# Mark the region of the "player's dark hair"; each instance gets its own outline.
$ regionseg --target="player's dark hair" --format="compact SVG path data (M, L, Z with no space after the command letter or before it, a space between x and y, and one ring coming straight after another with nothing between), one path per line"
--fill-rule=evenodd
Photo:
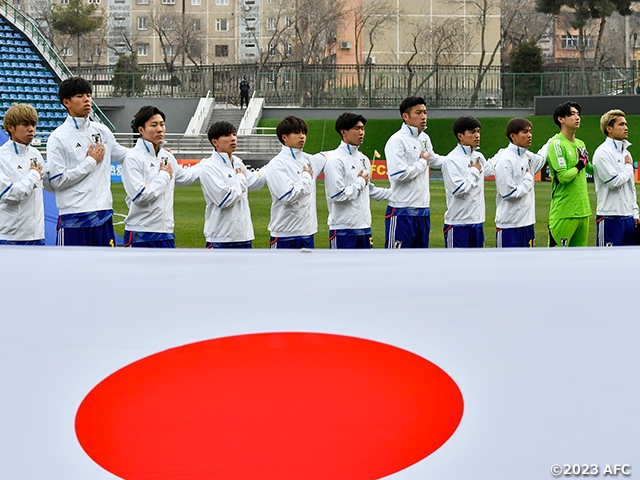
M91 84L85 79L81 77L70 77L61 82L59 86L58 95L60 102L66 99L70 99L76 95L85 93L92 94L92 89Z
M139 133L139 127L143 127L149 119L155 115L160 115L164 121L166 121L166 117L164 113L155 106L142 106L135 115L131 123L131 126L133 133Z
M469 116L462 116L457 119L454 123L453 128L453 132L457 139L459 134L463 134L467 131L476 129L477 128L481 128L481 124L475 117Z
M343 112L336 120L335 125L335 129L338 134L342 135L340 130L349 130L355 127L358 122L362 122L363 125L366 125L367 120L364 116L351 112Z
M227 121L218 121L220 122L215 122L209 127L208 134L208 139L210 143L215 139L217 140L222 136L227 136L232 134L237 133L236 127L231 123Z
M561 122L557 119L560 117L567 117L571 115L571 107L575 108L581 115L581 108L579 104L575 102L569 101L557 106L554 111L553 117L555 124L559 127L561 127Z
M284 146L283 135L288 135L292 133L302 133L306 134L308 131L308 127L306 123L302 118L295 116L287 116L277 124L276 128L276 132L278 139Z
M506 129L506 136L511 142L511 134L516 134L516 135L522 131L526 128L532 128L532 123L528 119L521 117L515 117L510 120L507 124Z
M424 105L426 108L426 100L422 97L416 97L412 96L404 99L401 103L399 109L401 115L405 113L409 113L410 110L417 105Z

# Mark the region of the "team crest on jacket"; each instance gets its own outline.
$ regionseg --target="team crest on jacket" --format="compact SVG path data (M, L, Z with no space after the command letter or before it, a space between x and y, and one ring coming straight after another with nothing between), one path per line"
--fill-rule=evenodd
M566 167L566 162L564 157L558 157L557 161L559 166Z
M101 140L101 134L99 133L95 133L97 134L92 134L91 136L94 143L102 143Z

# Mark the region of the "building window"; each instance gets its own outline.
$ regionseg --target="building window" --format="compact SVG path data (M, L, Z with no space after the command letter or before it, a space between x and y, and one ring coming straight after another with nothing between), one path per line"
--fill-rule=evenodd
M138 17L137 20L137 29L140 30L148 30L148 17Z
M580 48L580 40L578 35L562 35L562 48L565 49L576 49L576 50ZM593 39L590 35L583 38L587 49L593 48Z
M216 19L216 31L227 31L228 29L228 20L226 19Z
M60 0L60 4L68 4L69 2L69 0Z
M268 17L267 20L267 30L274 30L276 29L277 19L274 17Z
M73 54L73 48L71 47L65 47L67 48L62 48L60 52L61 56L72 56Z
M162 52L163 56L169 56L167 57L174 56L174 47L171 45L166 45L162 47Z
M194 31L200 31L201 29L201 20L199 17L198 19L194 19L192 23L192 27Z
M100 2L100 0L89 0L89 3L92 4L99 4Z
M137 49L137 55L140 56L147 56L148 54L149 47L149 43L139 43Z
M293 44L289 43L286 45L285 54L288 56L292 55L293 51L292 45Z
M149 4L149 0L136 0L137 4Z
M275 0L267 0L267 3L270 4L274 4L275 2Z
M229 5L229 0L216 0L215 4L218 5Z
M201 0L191 0L191 5L194 6L200 6L201 4Z
M175 4L175 0L162 0L162 4L169 5L173 5Z
M161 18L161 27L162 29L167 31L171 31L176 29L176 19L172 17L167 17L165 16Z
M228 57L228 45L215 45L215 56L218 57Z
M277 52L276 45L274 44L269 44L269 56L272 57L276 56Z
M285 28L287 28L291 27L292 23L292 22L291 18L287 16L286 18L285 16Z

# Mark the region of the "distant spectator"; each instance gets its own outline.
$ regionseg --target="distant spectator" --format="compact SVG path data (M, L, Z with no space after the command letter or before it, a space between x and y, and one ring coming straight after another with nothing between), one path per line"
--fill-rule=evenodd
M243 78L239 85L240 93L240 108L243 108L243 105L247 107L249 102L249 97L250 85L246 77L243 77Z

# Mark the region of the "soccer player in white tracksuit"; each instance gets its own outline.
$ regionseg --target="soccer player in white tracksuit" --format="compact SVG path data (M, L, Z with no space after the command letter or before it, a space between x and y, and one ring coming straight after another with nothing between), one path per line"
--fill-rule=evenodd
M546 163L544 155L534 154L528 150L532 141L532 124L527 118L515 117L508 122L506 128L506 135L510 142L509 146L499 151L491 161L493 165L497 192L495 221L496 225L496 247L500 248L513 247L535 247L535 204L534 175L540 171Z
M115 236L112 219L111 170L110 160L122 163L126 155L126 149L117 143L114 136L106 126L89 120L92 105L91 86L84 78L72 77L63 81L59 87L59 98L68 111L69 115L61 126L54 130L47 142L48 181L56 196L56 201L59 212L57 239L57 245L104 246L115 246Z
M453 129L459 143L447 156L442 165L442 171L445 187L447 208L444 219L444 239L446 248L484 248L484 237L483 226L485 219L484 178L493 174L493 168L481 153L477 151L480 141L480 122L473 117L464 116L455 121Z
M306 122L301 118L294 116L288 116L277 124L276 131L279 140L283 145L281 152L271 159L264 174L272 199L270 222L268 226L270 233L270 245L272 249L293 248L314 248L314 235L317 231L316 190L316 179L325 169L326 157L322 154L311 155L302 152L308 130Z
M262 188L266 180L260 172L249 171L240 158L233 155L237 145L236 129L230 122L223 121L212 124L208 131L208 139L214 147L212 155L201 162L200 182L206 203L204 233L206 241L206 248L251 248L254 235L248 198L248 192Z
M44 164L41 154L30 145L34 137L38 118L36 110L29 104L14 104L5 112L4 125L11 138L0 147L0 245L44 245L44 209L42 187L43 189L43 168Z
M430 167L440 168L443 157L434 153L430 138L425 132L427 121L426 101L420 97L407 97L401 104L399 109L404 123L400 130L388 139L385 148L388 175L391 187L391 194L385 217L385 248L428 248L430 229L430 206L429 173Z
M625 113L620 110L612 110L607 112L601 117L600 126L607 138L596 150L593 157L594 180L597 198L596 222L598 246L612 246L635 245L635 228L640 223L634 176L633 160L628 150L628 127Z
M345 112L338 117L335 124L335 129L342 136L342 141L336 149L327 153L327 163L325 167L325 189L329 214L328 219L330 247L334 249L373 249L373 240L371 226L370 198L380 201L389 199L391 190L376 187L370 182L371 164L368 158L358 150L364 139L366 119L361 115L349 112Z
M200 164L187 168L181 167L172 154L163 148L166 130L165 123L166 115L154 106L144 106L137 112L132 122L132 130L140 135L135 146L128 151L122 170L122 180L127 195L126 202L129 208L129 213L125 220L125 247L175 248L174 221L173 209L175 185L182 186L190 185L198 179Z

